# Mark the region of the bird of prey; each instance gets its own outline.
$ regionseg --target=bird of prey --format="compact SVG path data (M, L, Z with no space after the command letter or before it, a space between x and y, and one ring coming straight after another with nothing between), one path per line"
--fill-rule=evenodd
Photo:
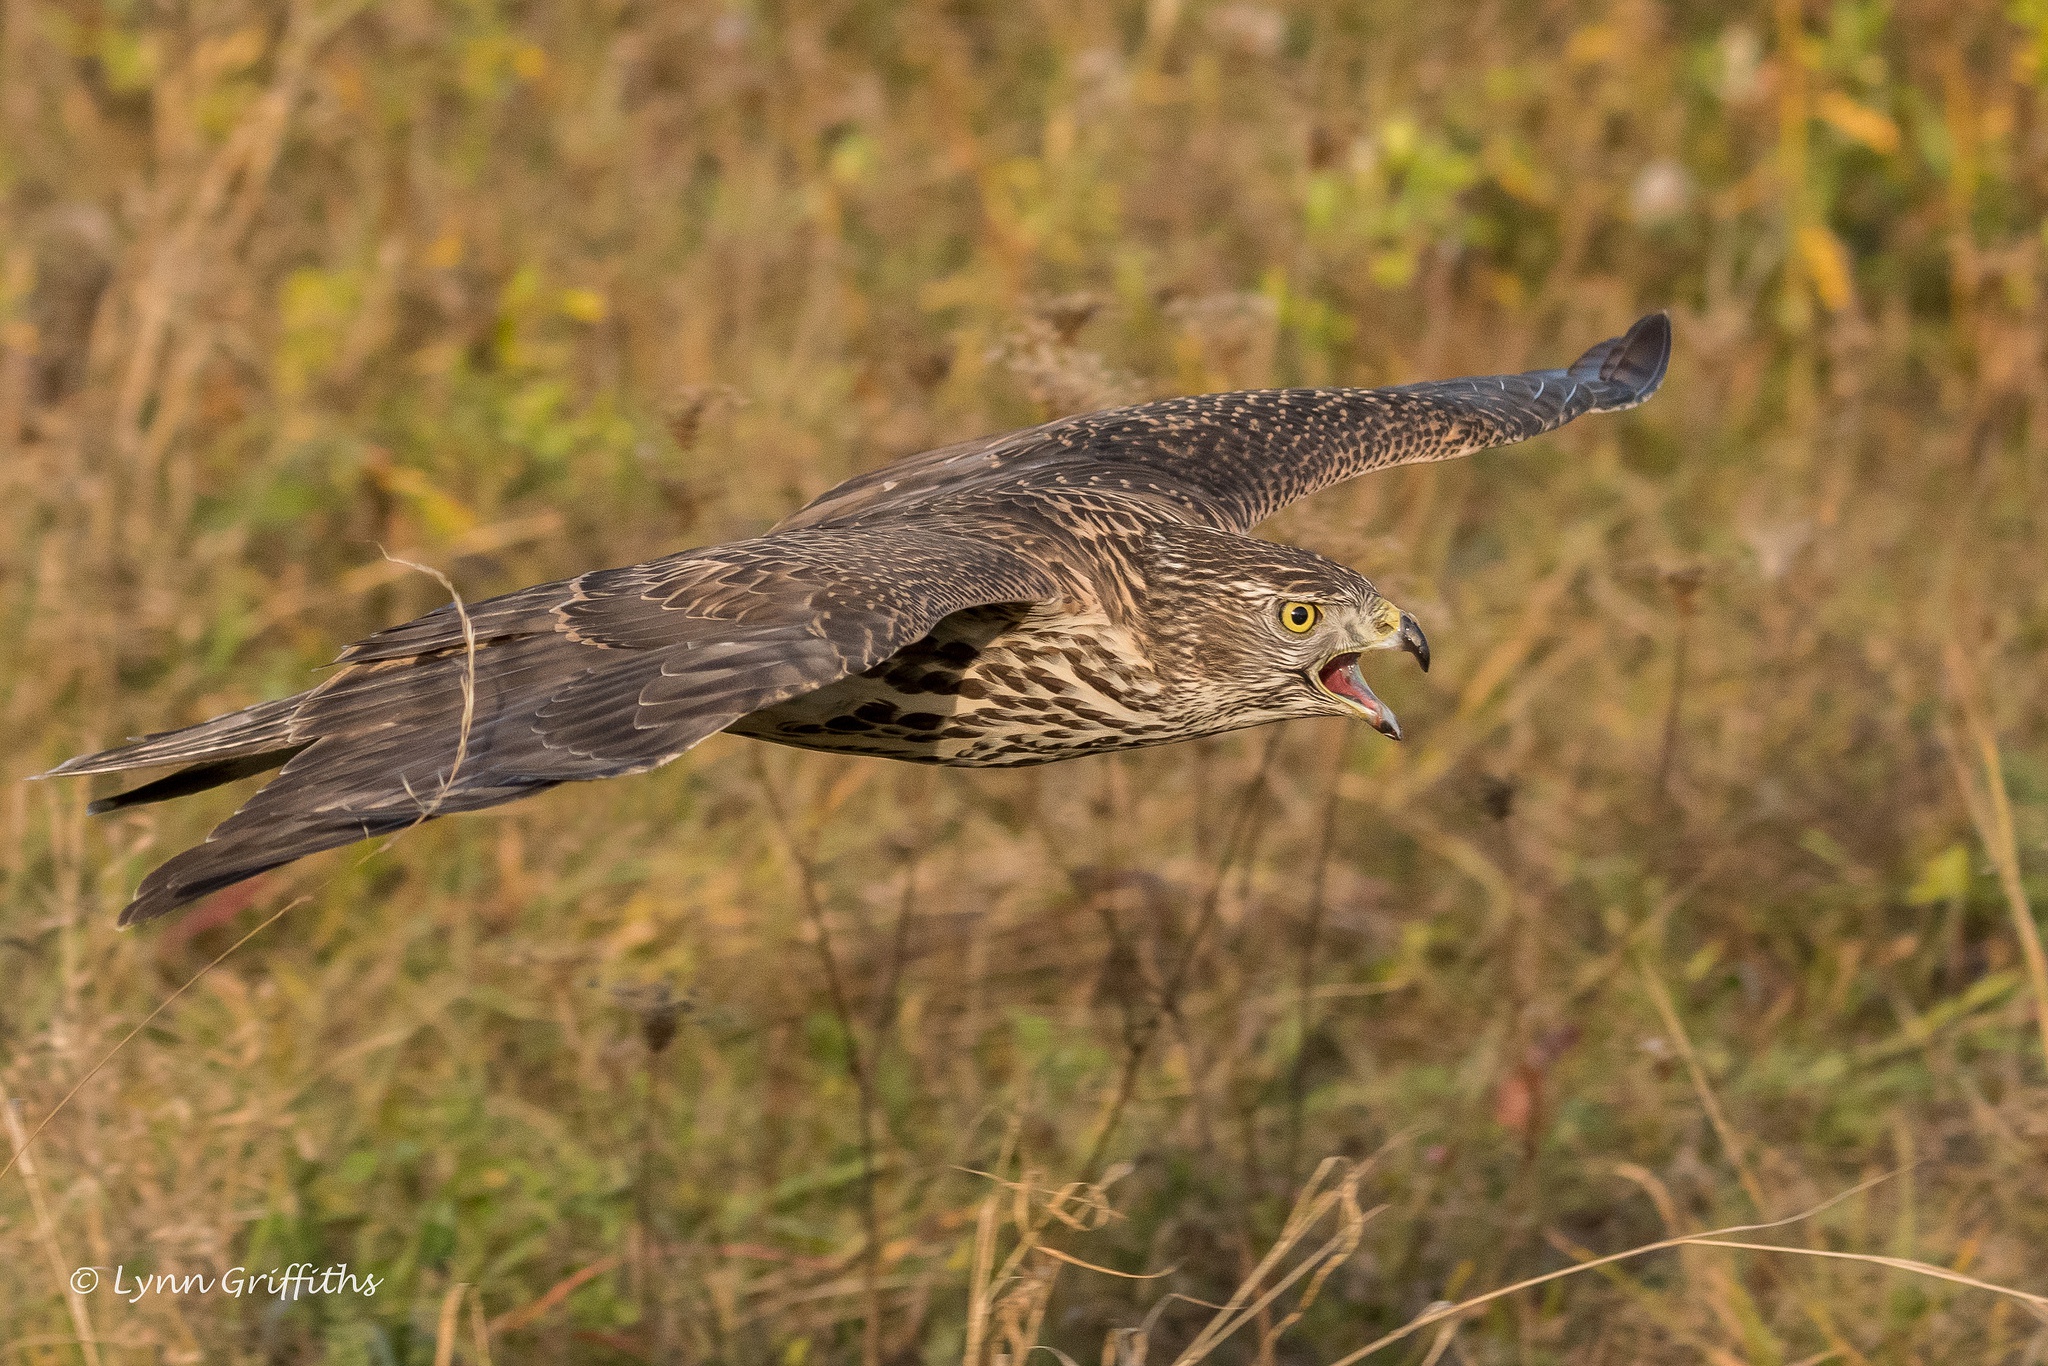
M139 922L300 857L448 814L488 808L568 782L640 773L666 764L717 730L790 745L954 766L1017 766L1187 739L1295 717L1354 715L1396 740L1401 728L1360 671L1364 653L1397 647L1430 662L1421 627L1359 574L1308 551L1249 537L1252 527L1299 498L1372 469L1454 457L1546 433L1586 413L1628 409L1652 396L1669 361L1670 323L1660 312L1589 350L1568 368L1372 389L1296 388L1183 397L1078 416L911 456L836 486L762 535L439 609L350 645L331 676L307 691L63 763L49 777L178 765L178 772L92 804L95 814L175 797L279 768L279 774L206 838L148 874L120 923Z

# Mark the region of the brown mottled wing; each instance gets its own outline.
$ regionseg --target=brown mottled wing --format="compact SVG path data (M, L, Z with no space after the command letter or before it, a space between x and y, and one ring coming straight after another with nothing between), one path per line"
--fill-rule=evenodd
M1406 463L1447 459L1540 435L1588 413L1622 410L1646 401L1661 383L1670 352L1670 322L1661 312L1641 319L1624 335L1591 348L1568 368L1415 384L1390 388L1260 390L1179 398L1071 418L1029 430L913 456L842 484L783 522L785 527L856 523L916 507L933 511L1003 500L1043 501L1087 488L1149 502L1171 516L1242 532L1307 494L1366 472Z
M192 766L100 808L172 796L284 763L280 775L202 842L146 877L121 923L143 919L309 853L404 828L430 816L490 807L560 783L634 773L661 765L741 717L870 667L923 636L943 617L961 608L1055 597L1060 584L1043 566L997 542L954 528L942 533L902 526L778 534L530 588L467 609L476 649L467 649L462 618L451 606L367 638L342 654L340 672L309 692L66 763L56 774L86 774L174 763Z

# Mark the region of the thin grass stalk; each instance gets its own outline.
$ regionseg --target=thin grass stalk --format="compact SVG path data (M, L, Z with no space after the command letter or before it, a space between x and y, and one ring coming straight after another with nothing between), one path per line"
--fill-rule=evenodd
M1334 848L1342 778L1347 771L1354 728L1346 726L1343 738L1335 749L1327 788L1310 892L1308 922L1304 930L1297 974L1297 1041L1288 1076L1288 1139L1285 1172L1289 1181L1296 1181L1305 1124L1306 1087L1309 1037L1314 1017L1313 1000L1316 955L1327 908L1328 869Z
M827 918L818 892L814 864L799 846L779 794L757 752L753 757L755 772L773 821L797 878L800 894L814 931L831 1004L847 1042L848 1070L856 1088L862 1176L862 1209L867 1246L863 1261L864 1292L862 1366L879 1366L881 1354L880 1260L882 1245L875 1175L874 1094L851 1004L844 985Z
M76 1340L87 1366L100 1366L101 1360L96 1335L74 1271L67 1271L38 1172L28 1149L31 1136L24 1129L18 1101L6 1096L0 1099L0 1115L4 1115L13 1154L13 1163L18 1164L29 1195L35 1223L37 1240L60 1287L73 1323Z
M1948 679L1982 769L1983 791L1973 782L1962 747L1945 721L1938 722L1937 731L1977 833L1995 865L2021 950L2042 1046L2044 1064L2048 1064L2048 960L2023 882L2014 823L1999 746L1982 709L1978 677L1960 644L1952 635L1944 644L1944 661Z
M489 1330L481 1296L481 1286L472 1285L469 1300L471 1312L470 1317L473 1346L480 1366L493 1366L489 1343Z
M19 1162L27 1161L27 1149L54 1118L61 1113L86 1085L135 1037L148 1027L172 1004L222 962L295 907L311 898L302 896L288 903L232 944L163 1000L101 1057L15 1147L5 1166L0 1164L0 1177L4 1175Z
M1684 1062L1696 1093L1723 1148L1735 1168L1741 1185L1756 1210L1768 1217L1772 1212L1760 1183L1748 1161L1746 1147L1723 1111L1695 1051L1689 1036L1658 973L1645 960L1639 963L1639 973L1667 1031L1671 1034Z
M1672 1338L1696 1351L1705 1359L1719 1361L1727 1356L1726 1351L1680 1317L1653 1291L1611 1264L1599 1269L1601 1278L1624 1294L1653 1323ZM1598 1255L1553 1230L1546 1230L1544 1236L1551 1247L1575 1261L1590 1262Z
M456 748L449 770L441 779L431 801L421 805L408 784L406 790L422 808L415 826L433 817L438 811L455 782L466 757L475 717L477 641L472 620L460 593L445 572L428 565L395 558L385 551L384 558L395 564L433 577L448 594L461 626L464 649L461 689L462 701Z
M1326 1159L1298 1199L1281 1234L1267 1254L1238 1287L1231 1297L1176 1360L1176 1366L1185 1366L1206 1356L1210 1350L1256 1310L1246 1310L1247 1302L1265 1279L1307 1231L1336 1205L1339 1197L1336 1191L1316 1192L1322 1178L1342 1159Z
M588 1282L615 1269L625 1261L622 1253L612 1253L563 1278L529 1303L500 1313L485 1323L488 1332L501 1334L526 1327L539 1321L562 1304L578 1289Z
M1314 1272L1314 1278L1304 1292L1302 1304L1310 1304L1331 1272L1355 1251L1362 1235L1363 1224L1386 1207L1379 1206L1367 1211L1359 1211L1353 1202L1335 1202L1348 1204L1347 1218L1339 1231L1225 1323L1221 1314L1211 1325L1212 1335L1199 1351L1192 1347L1176 1360L1175 1366L1192 1366L1246 1324L1266 1311L1273 1301L1306 1275ZM1291 1315L1272 1331L1272 1337L1283 1331L1296 1317Z
M977 1211L976 1232L970 1281L970 1297L962 1361L964 1366L981 1366L983 1348L986 1340L991 1303L997 1194L993 1190L982 1201Z
M1683 570L1667 576L1667 583L1672 589L1677 619L1671 686L1665 715L1653 788L1655 801L1668 812L1672 802L1671 781L1677 763L1688 668L1688 659L1695 595L1702 579L1698 570Z
M468 1282L456 1282L444 1293L438 1310L433 1366L452 1366L458 1333L460 1314L466 1297L464 1292L471 1288Z
M1237 857L1250 849L1267 777L1283 732L1276 728L1267 739L1247 794L1218 859L1208 891L1182 953L1161 984L1159 995L1150 1014L1131 1030L1125 1061L1116 1091L1081 1170L1090 1174L1100 1168L1123 1114L1135 1092L1138 1074L1163 1021L1178 1013L1179 997L1217 911L1223 888Z
M1450 1322L1440 1328L1420 1366L1437 1366L1451 1345L1460 1326L1457 1322Z
M1410 1321L1334 1362L1330 1366L1351 1366L1427 1327L1527 1289L1659 1251L1688 1246L1707 1246L1812 1256L1863 1262L1955 1283L2002 1296L2019 1303L2048 1323L2048 1297L1985 1281L1927 1263L1875 1255L1731 1241L1730 1235L1779 1229L1810 1219L1894 1177L1897 1173L1886 1173L1842 1192L1819 1205L1780 1220L1670 1237L1529 1278L1452 1304L1434 1306Z

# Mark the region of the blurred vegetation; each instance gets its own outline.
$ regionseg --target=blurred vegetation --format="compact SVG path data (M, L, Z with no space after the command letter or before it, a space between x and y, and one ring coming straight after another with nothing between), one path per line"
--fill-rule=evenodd
M0 1182L0 1338L16 1361L418 1363L473 1358L477 1305L496 1361L1019 1362L1034 1339L1086 1362L1172 1361L1265 1255L1321 1158L1350 1158L1356 1245L1289 1326L1302 1281L1220 1346L1216 1360L1329 1363L1430 1305L1671 1234L1789 1215L1887 1170L1900 1175L1776 1236L2048 1290L2048 1090L2018 927L2048 896L2048 302L2048 6L1976 3L1017 3L300 3L4 0L0 69L0 1084L33 1126L163 999L277 907L298 903L121 1047ZM715 739L658 775L572 790L290 868L134 934L112 924L140 873L233 808L234 792L89 823L82 786L15 782L72 753L300 688L349 639L437 604L443 590L379 552L441 566L469 597L751 532L848 474L941 442L1137 397L1260 384L1389 382L1559 363L1660 305L1678 326L1671 380L1652 405L1514 450L1359 482L1292 511L1269 531L1360 566L1429 628L1436 672L1380 671L1409 741L1324 722L1020 773L944 773ZM2048 1337L2018 1304L1867 1265L1689 1248L1503 1298L1382 1358L1450 1362L2040 1362ZM66 1299L68 1267L215 1271L298 1261L388 1276L375 1297Z

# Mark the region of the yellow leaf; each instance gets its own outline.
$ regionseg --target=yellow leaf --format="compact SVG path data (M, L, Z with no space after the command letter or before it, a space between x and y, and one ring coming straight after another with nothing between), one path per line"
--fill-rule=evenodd
M1926 861L1915 884L1907 893L1908 904L1915 906L1932 906L1959 900L1967 896L1971 878L1969 850L1963 845L1955 843Z
M609 306L605 296L594 290L579 288L563 289L559 298L559 306L563 314L578 321L590 324L600 323L608 316Z
M1717 940L1707 944L1691 956L1681 969L1681 974L1688 983L1698 983L1707 976L1721 959L1725 946Z
M409 467L384 465L368 467L367 473L388 492L401 499L430 533L443 539L453 539L476 526L476 515L454 497L433 485L424 473Z
M1497 138L1488 144L1482 158L1482 163L1504 192L1522 203L1538 208L1549 208L1557 199L1555 178L1523 153L1511 142L1503 138Z
M1850 303L1853 293L1853 284L1847 252L1838 238L1825 225L1809 224L1798 230L1795 246L1800 259L1822 304L1830 310L1838 310Z
M1855 101L1837 91L1830 91L1819 96L1815 110L1821 119L1844 136L1882 155L1890 155L1899 148L1900 134L1897 124L1886 114Z

